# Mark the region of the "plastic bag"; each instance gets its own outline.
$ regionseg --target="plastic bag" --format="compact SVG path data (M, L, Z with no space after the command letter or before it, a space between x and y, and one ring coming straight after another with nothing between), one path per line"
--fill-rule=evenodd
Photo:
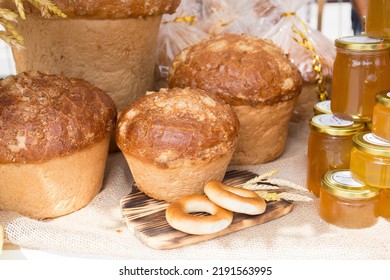
M270 28L273 24L269 17L274 9L274 5L270 4L270 0L243 0L239 1L225 0L203 0L202 5L202 15L200 25L206 32L212 35L215 35L223 33L233 33L240 34L242 33L250 35L254 33L260 25L264 29ZM278 16L275 13L274 16Z
M292 119L294 121L298 121L309 118L313 115L313 107L318 101L328 99L330 95L330 87L336 50L333 43L324 34L313 28L301 18L298 15L298 10L310 2L310 0L269 0L275 7L274 11L280 15L280 19L270 28L266 30L256 30L252 35L272 40L276 44L289 54L290 58L298 68L302 76L304 82L302 91L297 102Z
M204 39L209 38L209 34L203 31L199 24L199 20L201 17L201 1L182 0L180 5L177 9L175 13L171 15L167 14L163 15L157 41L158 46L157 51L155 78L155 88L166 87L166 79L169 73L169 69L172 63L174 56L186 47L194 44Z
M299 10L313 0L245 0L241 1L221 0L203 0L202 15L200 24L205 31L213 35L223 33L244 33L253 36L271 40L277 45L282 48L299 70L304 82L304 86L295 109L292 119L297 121L311 117L314 104L320 100L329 98L331 80L336 52L334 45L325 35L312 27L299 17Z
M330 93L330 84L333 71L333 64L336 53L334 45L325 35L313 28L299 17L299 10L314 0L243 0L239 1L231 0L199 0L195 1L183 0L175 15L168 15L164 16L159 36L159 48L160 56L158 60L161 75L167 75L173 57L182 49L214 35L225 33L247 34L253 36L271 40L277 45L282 48L299 70L305 83L296 105L292 120L298 121L312 117L314 104L320 100L320 94L322 99L327 99ZM193 15L196 19L196 23L192 25L183 22L170 24L163 24L179 18Z

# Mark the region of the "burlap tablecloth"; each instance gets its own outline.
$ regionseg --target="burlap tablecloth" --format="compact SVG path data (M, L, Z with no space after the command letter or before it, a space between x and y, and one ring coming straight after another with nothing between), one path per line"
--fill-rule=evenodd
M210 240L178 249L166 250L157 250L147 247L131 233L123 222L119 202L121 197L129 193L132 183L130 172L121 153L114 153L109 156L107 164L103 190L87 207L64 217L43 221L36 221L14 213L0 211L0 222L5 228L7 238L13 243L22 247L69 254L80 257L91 257L115 259L148 259L157 260L180 259L184 260L197 259L270 259L352 259L390 259L390 222L381 218L376 225L370 228L355 230L338 228L323 221L317 213L318 198L314 198L309 202L294 202L294 210L284 217ZM228 167L232 169L246 169L260 174L276 169L280 170L276 177L285 179L305 187L306 174L307 140L309 131L307 122L300 123L290 123L289 134L285 152L280 158L270 163L254 166Z

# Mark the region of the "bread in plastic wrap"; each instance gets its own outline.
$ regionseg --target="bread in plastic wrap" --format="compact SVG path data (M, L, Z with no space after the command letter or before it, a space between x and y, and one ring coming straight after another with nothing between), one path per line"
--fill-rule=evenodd
M330 86L336 52L333 42L323 34L309 25L300 15L301 9L314 1L310 0L244 0L240 1L224 0L206 0L190 1L186 0L182 2L175 15L167 15L163 17L175 18L191 14L195 16L197 20L196 24L191 26L185 23L175 24L169 27L162 25L163 33L160 34L160 41L165 40L165 44L159 44L166 50L169 61L165 65L159 64L163 69L168 70L172 55L176 54L178 50L204 39L204 37L227 33L245 34L271 40L284 51L298 68L304 81L304 85L292 117L292 121L299 121L311 118L313 114L313 107L319 100L318 90L322 88L330 96ZM310 50L298 41L307 40L314 49ZM181 34L178 30L181 25L185 26ZM318 82L321 77L322 81L320 86ZM195 33L189 33L196 29ZM316 62L317 68L313 67Z

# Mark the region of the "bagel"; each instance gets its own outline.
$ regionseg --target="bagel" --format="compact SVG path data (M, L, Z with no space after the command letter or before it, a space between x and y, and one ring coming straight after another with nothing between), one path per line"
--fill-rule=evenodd
M250 215L256 215L264 213L266 207L266 203L264 199L258 195L253 191L226 185L218 181L210 181L205 185L204 190L205 193L210 200L221 207L234 212L247 214Z
M206 196L198 194L184 196L176 200L169 205L166 210L166 219L169 225L176 229L186 233L198 235L216 233L228 227L232 223L233 217L233 213L215 204ZM206 212L212 214L208 216L196 216L190 214L196 212Z

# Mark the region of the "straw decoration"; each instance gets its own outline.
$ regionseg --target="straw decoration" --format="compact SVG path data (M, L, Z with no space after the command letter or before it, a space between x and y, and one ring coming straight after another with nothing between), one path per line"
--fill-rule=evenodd
M314 47L307 35L309 32L308 28L305 22L294 12L285 13L281 16L287 17L291 17L291 16L295 17L300 24L303 28L304 32L303 32L296 27L295 23L293 24L292 29L293 33L299 36L297 37L293 37L293 40L308 50L311 54L312 59L311 61L313 69L316 74L315 78L317 87L317 93L319 101L323 101L328 99L329 95L325 86L326 82L325 78L323 74L323 70L321 60Z

